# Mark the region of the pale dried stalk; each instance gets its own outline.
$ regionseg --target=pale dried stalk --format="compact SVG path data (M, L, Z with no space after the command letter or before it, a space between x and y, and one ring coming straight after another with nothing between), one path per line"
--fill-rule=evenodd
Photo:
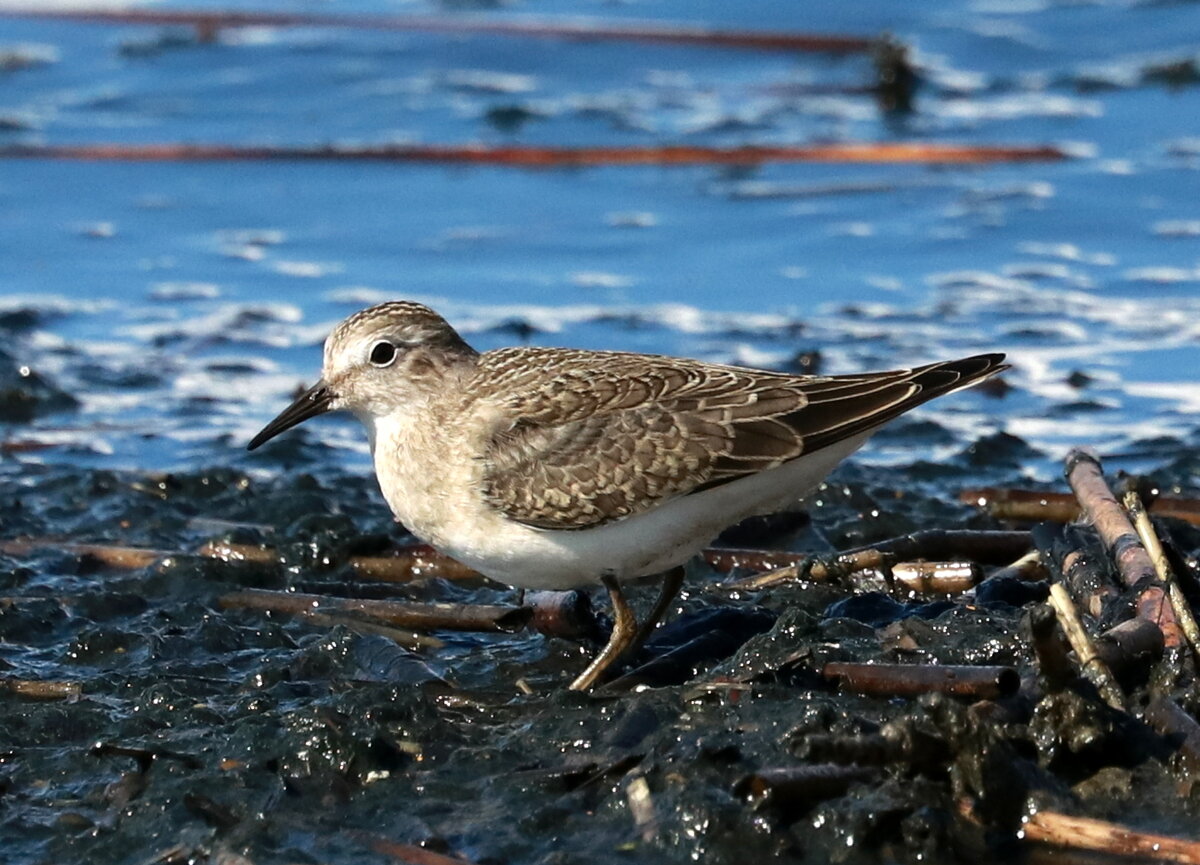
M1104 699L1113 708L1124 711L1124 697L1107 665L1101 660L1065 587L1060 583L1055 583L1050 588L1049 602L1054 609L1065 634L1075 653L1082 672L1097 688Z
M1132 519L1138 535L1150 558L1158 577L1167 588L1167 595L1179 625L1194 652L1200 655L1200 627L1189 604L1172 572L1160 540L1150 519L1148 512L1136 491L1129 491L1124 498L1124 504Z
M1200 842L1137 831L1125 826L1101 820L1071 816L1051 811L1040 811L1027 818L1021 830L1021 836L1026 840L1078 850L1086 850L1191 865L1200 865Z

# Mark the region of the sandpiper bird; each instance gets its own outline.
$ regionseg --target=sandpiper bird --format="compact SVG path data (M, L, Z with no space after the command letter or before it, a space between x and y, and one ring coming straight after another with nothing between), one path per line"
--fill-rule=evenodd
M478 353L435 311L416 303L396 300L355 313L336 327L325 343L322 378L252 439L250 450L303 421L330 410L349 409L367 428L379 485L396 518L415 535L490 578L520 588L563 589L603 583L616 613L612 639L570 687L588 690L613 662L647 637L683 582L681 565L732 522L777 510L815 488L838 462L861 446L877 428L927 400L982 380L1005 368L1002 354L988 354L896 371L826 377L790 375L655 355L518 346ZM658 573L666 578L657 604L640 630L621 590L621 581Z

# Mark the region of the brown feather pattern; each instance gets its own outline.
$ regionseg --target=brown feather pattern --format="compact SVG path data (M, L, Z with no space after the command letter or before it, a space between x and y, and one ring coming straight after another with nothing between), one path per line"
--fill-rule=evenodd
M796 376L648 355L514 347L480 355L470 392L491 394L502 401L505 416L519 418L494 434L485 455L484 488L486 499L512 520L547 529L584 529L627 517L675 497L690 494L771 468L879 426L927 400L992 375L1004 368L1002 354L983 355L911 369L861 375L818 377Z

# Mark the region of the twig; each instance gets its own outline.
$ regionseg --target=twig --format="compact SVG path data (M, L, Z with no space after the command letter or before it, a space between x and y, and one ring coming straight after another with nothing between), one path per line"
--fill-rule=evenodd
M1167 595L1179 626L1195 653L1200 656L1200 628L1188 602L1172 572L1163 547L1139 495L1131 490L1124 496L1124 504L1133 520L1136 531L1160 581L1166 586Z
M1143 586L1136 601L1137 615L1155 623L1162 629L1165 644L1169 649L1182 645L1184 638L1152 563L1120 504L1116 500L1104 479L1099 458L1091 451L1076 448L1068 454L1065 464L1065 474L1083 510L1096 529L1107 551L1114 559L1123 582L1128 587Z
M1025 840L1073 849L1102 852L1111 855L1137 856L1149 859L1186 865L1200 865L1200 842L1185 840L1162 835L1140 832L1124 826L1106 821L1072 816L1045 810L1030 815L1024 821L1019 835Z
M1015 693L1020 685L1020 676L1014 668L1001 666L879 664L867 663L831 662L825 664L821 671L822 677L837 684L840 690L875 696L899 696L910 697L928 693L938 692L978 699L993 699Z
M223 609L254 609L305 616L314 613L356 614L401 627L417 630L516 631L526 626L532 617L532 611L526 607L434 603L426 604L379 600L369 600L263 590L245 590L222 595L217 601Z
M1034 522L1046 521L1068 523L1078 518L1080 511L1078 502L1072 494L1055 492L986 487L961 490L959 498L963 503L983 508L995 519ZM1200 526L1200 500L1169 497L1157 497L1149 504L1148 509L1153 516L1176 519Z
M679 166L706 165L751 166L774 162L853 163L977 164L1061 160L1068 158L1066 152L1052 146L993 146L911 142L901 143L856 143L801 146L744 146L724 147L675 145L657 146L562 147L463 145L408 145L287 147L165 142L151 144L10 145L0 148L0 159L148 162L311 161L355 161L494 165L533 168L645 165Z
M1076 654L1078 664L1085 677L1095 685L1106 702L1114 708L1124 711L1124 697L1109 668L1098 655L1094 646L1065 587L1060 583L1054 583L1050 588L1049 601L1056 613L1061 627Z

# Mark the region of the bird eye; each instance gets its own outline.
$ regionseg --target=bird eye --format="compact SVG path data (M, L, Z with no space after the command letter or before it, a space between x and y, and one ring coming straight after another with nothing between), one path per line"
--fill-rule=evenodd
M384 367L388 366L395 360L397 353L397 349L395 345L387 341L380 341L374 345L370 353L369 359L372 364L378 367Z

